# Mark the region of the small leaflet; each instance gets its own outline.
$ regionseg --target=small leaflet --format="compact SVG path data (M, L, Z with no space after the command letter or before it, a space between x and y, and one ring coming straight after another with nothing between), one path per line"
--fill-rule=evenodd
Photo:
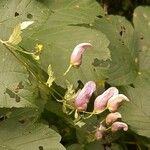
M43 50L43 45L41 44L36 44L35 48L35 52L33 54L34 59L38 61L40 58L40 56Z
M23 29L25 29L30 25L34 23L34 21L25 21L20 24L16 25L11 35L12 36L10 36L8 41L5 42L8 43L9 43L13 45L16 45L20 43L22 39L21 34Z
M55 78L53 75L54 75L54 71L53 73L52 68L50 64L48 67L48 73L49 77L46 83L46 86L47 84L50 88L51 87L53 82L54 82Z
M80 127L80 128L86 124L86 123L80 120L81 121L79 121L74 124Z
M72 84L68 81L66 81L67 86L67 90L65 94L64 99L67 101L69 101L75 98L76 96L75 91Z
M21 35L22 31L21 32L20 24L18 25L14 28L13 32L9 38L10 39L6 42L11 44L13 45L16 45L20 43L22 39Z

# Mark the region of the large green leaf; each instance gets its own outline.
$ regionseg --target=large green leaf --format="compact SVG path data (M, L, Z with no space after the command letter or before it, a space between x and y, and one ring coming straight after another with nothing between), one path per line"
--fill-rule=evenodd
M19 110L9 111L6 120L2 121L0 127L0 149L3 150L30 150L28 149L36 150L40 149L39 150L43 149L48 150L65 150L65 148L59 143L61 138L60 139L60 135L46 125L39 123L35 123L36 119L36 111L25 109L17 109Z
M150 109L149 111L150 104L149 97L150 95L149 90L150 80L149 75L150 77L150 72L146 72L148 73L143 73L137 77L135 82L133 83L134 87L127 86L123 91L124 91L126 95L128 95L130 102L122 107L121 114L122 112L123 120L126 122L130 125L130 128L139 134L145 136L150 137L150 128L149 130L150 122Z
M41 43L44 45L45 51L43 54L41 61L42 66L46 72L49 64L51 64L57 79L58 83L64 84L66 78L75 83L79 80L85 81L94 79L99 80L102 78L106 78L105 73L108 66L106 68L100 67L101 74L97 74L97 70L99 70L99 68L95 68L92 64L95 58L100 59L106 60L110 58L110 54L108 48L109 42L105 36L100 32L91 29L87 29L83 27L72 26L68 26L68 24L83 24L88 23L89 25L100 12L100 8L101 8L97 2L89 0L87 1L84 0L80 1L72 1L56 2L60 4L57 6L55 1L51 1L49 5L45 6L40 2L25 0L27 1L21 1L17 0L15 4L8 0L5 4L3 0L3 5L1 5L1 13L5 14L6 8L6 3L9 8L9 12L7 17L3 15L1 27L3 30L1 37L3 39L8 39L9 36L16 23L22 20L29 19L36 20L33 26L34 28L31 27L30 30L23 33L23 39L22 46L27 49L32 50L36 44ZM81 42L90 42L94 45L94 49L88 51L85 55L84 61L83 65L81 69L72 69L64 79L63 74L69 65L69 58L74 47ZM66 22L63 20L57 24L62 25L60 28L59 26L55 27L57 23L55 25L53 18L57 18L58 15L58 21L61 14L66 20ZM74 14L71 16L63 16L65 10L66 14L71 14L70 11ZM47 6L55 12L51 14ZM79 20L78 16L82 17ZM40 26L42 28L36 28ZM30 15L31 18L27 17ZM72 35L70 39L70 34ZM63 57L61 56L63 52ZM84 75L86 71L86 76Z
M150 45L149 40L150 30L149 26L150 20L150 7L138 7L134 12L134 16L133 20L137 37L138 49L137 49L139 56L137 60L139 64L139 70L138 75L135 81L132 86L132 87L129 86L125 87L124 91L129 97L131 101L126 106L122 108L123 119L130 125L130 128L139 134L143 136L145 136L150 137L150 128L149 130L150 124L150 111L149 106L150 108L150 103L149 99L150 95L149 91L150 89L150 58L149 60L150 52Z
M150 7L137 7L139 8L135 9L134 13L133 24L134 22L135 31L137 35L138 53L139 57L138 55L139 70L140 72L147 71L145 72L149 71L150 67L150 44L149 40L150 30Z
M94 28L101 31L101 32L105 33L110 41L109 49L110 49L112 61L109 72L109 77L108 82L112 85L126 85L132 83L137 75L137 70L138 66L136 62L135 64L135 59L137 59L136 44L135 45L136 38L134 34L134 30L132 26L125 18L118 16L110 16L106 17L97 19L96 20L94 24Z
M94 59L105 60L110 59L110 55L109 50L107 47L109 44L109 42L105 35L98 31L97 31L83 27L73 26L62 26L60 27L49 27L49 29L45 29L43 26L40 31L32 35L29 39L24 42L24 46L28 45L27 44L27 43L31 43L31 39L33 40L34 44L37 43L43 43L45 50L42 55L41 58L41 64L44 69L47 70L48 65L51 64L54 72L54 76L56 76L56 83L63 85L66 78L71 82L76 84L78 80L85 82L89 80L99 80L103 77L97 74L97 68L92 65L94 61ZM79 69L75 68L72 68L66 76L64 78L63 73L65 72L69 65L70 61L70 56L74 48L77 44L81 43L84 42L89 42L92 44L94 48L86 51L83 57L83 62L80 68ZM101 71L104 72L102 67ZM38 39L38 41L34 40Z
M33 71L33 66L37 65L31 60L29 62L28 58L23 59L23 58L28 56L23 55L20 57L14 49L9 49L4 46L5 45L0 44L0 50L1 48L0 55L0 69L1 67L0 76L0 108L5 107L9 108L16 107L35 107L35 90L34 92L30 89L31 83L28 82L28 75L29 77L27 70L32 64L32 69ZM49 14L49 10L42 4L38 2L34 1L26 0L25 1L21 0L17 0L14 2L10 1L12 0L5 1L7 0L3 0L0 4L0 13L2 14L0 20L0 26L1 30L0 35L0 39L4 40L8 40L16 24L20 23L25 20L31 19L38 23L34 27L34 29L42 23L46 19ZM39 76L38 73L39 73L38 69L34 67L34 72L36 69L37 76ZM37 7L34 10L33 7Z
M96 16L101 15L103 16L104 14L104 12L102 8L96 1L97 0L56 0L52 0L50 1L44 1L45 4L51 9L52 13L47 22L47 25L54 26L60 26L66 24L85 24L85 23L89 24L93 22Z
M2 45L0 45L1 49L0 56L0 69L1 67L0 74L0 108L5 107L9 108L14 107L24 107L31 106L31 103L27 101L26 100L26 99L20 97L18 93L19 91L23 89L24 85L23 84L24 81L26 81L28 76L26 70L19 62L14 56L11 52Z

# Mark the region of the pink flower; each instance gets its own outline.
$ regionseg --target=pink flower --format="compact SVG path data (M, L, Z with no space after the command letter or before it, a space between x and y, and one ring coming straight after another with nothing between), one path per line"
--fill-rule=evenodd
M114 96L110 98L107 104L107 108L108 108L110 112L114 112L117 111L118 107L119 108L123 101L129 101L129 100L126 96L122 94L117 94L119 95L114 95Z
M118 92L119 92L117 88L113 87L110 87L110 88L106 90L103 94L99 95L95 100L94 105L94 112L96 113L100 113L105 110L105 109L107 105L108 100L113 96L118 94Z
M95 136L96 140L98 140L102 139L106 131L106 127L105 127L102 125L100 125L100 127L96 129Z
M128 129L128 125L126 123L120 122L114 122L111 127L111 131L114 132L115 132L119 130L123 130L122 129L125 131L129 130Z
M122 118L121 114L118 112L114 112L116 113L111 113L106 116L106 124L109 125L115 122L117 119Z
M89 102L90 98L95 90L96 90L96 85L94 81L90 81L86 83L83 88L79 93L75 99L75 105L77 109L77 110L84 111L87 109L87 105Z
M85 49L94 47L89 43L80 43L82 44L78 44L74 49L71 55L70 62L71 65L77 67L79 67L81 65L82 61L82 55L85 50Z

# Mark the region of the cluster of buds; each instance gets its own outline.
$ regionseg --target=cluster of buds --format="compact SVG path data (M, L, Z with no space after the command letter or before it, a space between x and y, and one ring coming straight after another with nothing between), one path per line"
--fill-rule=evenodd
M108 89L103 93L96 98L94 102L94 114L98 114L103 112L103 111L107 109L111 112L116 112L123 102L124 101L129 101L129 99L124 95L119 93L118 89L115 87L111 87ZM74 103L75 101L75 106L77 110L82 111L86 111L87 107L87 103L88 104L90 99L92 95L96 89L96 85L94 81L88 81L84 86L81 91L79 91L77 96L76 97Z
M112 132L115 132L122 129L122 130L127 131L128 129L128 125L122 122L117 121L117 120L122 118L121 114L118 112L117 112L119 107L122 105L123 101L129 101L129 99L124 95L119 93L118 89L115 87L110 87L103 93L96 98L94 102L94 109L92 113L93 114L99 114L103 112L104 110L108 109L110 113L106 116L105 121L104 119L105 123L104 124L100 124L100 126L96 129L95 134L96 139L101 139L103 136L108 130L109 129L111 129ZM79 90L79 92L75 99L74 103L77 110L77 111L81 112L85 112L88 104L92 95L96 89L96 85L94 81L89 81L89 83L88 81L80 92Z

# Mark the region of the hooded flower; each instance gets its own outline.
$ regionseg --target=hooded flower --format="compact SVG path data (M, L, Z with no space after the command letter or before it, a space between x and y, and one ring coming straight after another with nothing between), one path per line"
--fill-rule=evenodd
M119 108L123 101L129 101L129 100L126 96L122 94L117 94L119 95L114 95L114 96L110 98L107 104L107 108L108 108L110 112L114 112L117 111L118 107Z
M94 112L99 113L100 113L105 110L105 109L107 105L108 100L113 96L116 95L118 95L118 91L119 92L117 88L113 87L110 87L110 88L106 90L103 94L99 95L95 100L94 105Z
M126 131L128 130L128 125L126 123L120 122L114 122L111 127L111 131L114 132L124 129L122 130Z
M94 47L89 43L80 43L82 44L78 44L74 49L71 55L70 62L71 65L77 67L79 67L81 65L82 61L82 55L85 50L85 49Z
M86 110L88 102L89 102L90 98L95 90L96 90L96 85L94 81L90 81L86 83L83 88L79 93L75 99L75 108L76 106L77 110L84 111Z
M106 124L109 125L115 122L117 119L122 118L121 114L118 112L114 112L116 113L109 113L106 117Z

